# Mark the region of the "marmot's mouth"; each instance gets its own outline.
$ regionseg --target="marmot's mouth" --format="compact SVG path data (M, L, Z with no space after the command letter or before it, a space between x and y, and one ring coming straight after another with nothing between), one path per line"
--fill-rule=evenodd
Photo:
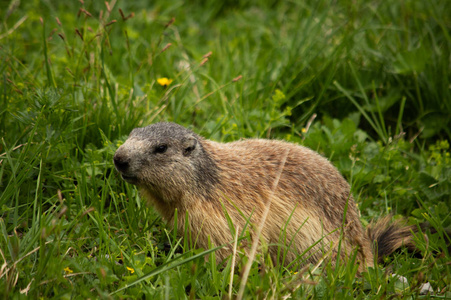
M136 176L130 176L123 174L121 174L122 179L127 182L131 184L135 184L135 186L138 182L138 180Z

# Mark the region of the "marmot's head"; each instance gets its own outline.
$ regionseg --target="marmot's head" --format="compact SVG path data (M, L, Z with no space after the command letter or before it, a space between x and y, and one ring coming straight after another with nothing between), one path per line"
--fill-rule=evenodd
M202 147L202 138L184 127L174 123L157 123L146 127L134 129L124 144L119 147L114 156L114 164L124 180L147 190L156 196L161 197L166 201L172 201L166 198L177 198L186 191L200 186L203 182L208 183L212 176L211 170L216 170L216 166Z

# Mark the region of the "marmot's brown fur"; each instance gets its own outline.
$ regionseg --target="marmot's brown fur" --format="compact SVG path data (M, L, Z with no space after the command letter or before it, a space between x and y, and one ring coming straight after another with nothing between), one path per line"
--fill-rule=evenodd
M178 231L184 232L187 214L189 228L199 247L208 248L208 241L217 246L232 242L233 238L224 209L230 217L235 227L244 228L247 222L258 226L266 206L270 204L270 210L261 234L269 246L269 252L274 261L281 261L282 254L278 257L278 245L287 251L283 262L287 264L304 254L298 261L316 264L329 250L333 257L338 255L338 243L342 234L340 257L344 259L355 252L362 267L373 265L373 241L377 241L379 259L395 250L400 246L411 242L411 228L396 223L389 225L389 218L384 218L365 232L361 224L356 206L350 191L350 186L334 166L325 158L308 148L291 143L275 140L251 139L228 143L220 143L204 139L186 128L173 123L158 123L147 127L134 129L127 140L117 151L114 157L115 166L125 181L137 185L144 197L148 199L167 222L172 223L176 208L178 212ZM227 246L217 252L217 257L224 260L231 252L231 247ZM278 186L274 186L279 173Z

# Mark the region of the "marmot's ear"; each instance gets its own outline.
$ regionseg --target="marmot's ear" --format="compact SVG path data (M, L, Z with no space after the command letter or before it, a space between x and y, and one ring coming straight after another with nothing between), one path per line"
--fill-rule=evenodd
M183 148L183 154L186 156L191 154L194 149L195 151L195 149L197 145L197 139L193 136L189 136L185 138L184 138L182 142Z

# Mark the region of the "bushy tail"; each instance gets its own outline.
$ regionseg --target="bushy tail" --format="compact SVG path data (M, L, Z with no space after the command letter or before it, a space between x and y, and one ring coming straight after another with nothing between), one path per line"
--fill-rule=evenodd
M397 250L402 247L407 247L410 251L415 251L416 249L413 239L414 233L418 232L418 228L415 226L407 226L403 220L392 220L392 216L386 216L371 224L367 228L367 235L373 244L373 252L376 256L379 263L383 262L384 257L388 256Z

